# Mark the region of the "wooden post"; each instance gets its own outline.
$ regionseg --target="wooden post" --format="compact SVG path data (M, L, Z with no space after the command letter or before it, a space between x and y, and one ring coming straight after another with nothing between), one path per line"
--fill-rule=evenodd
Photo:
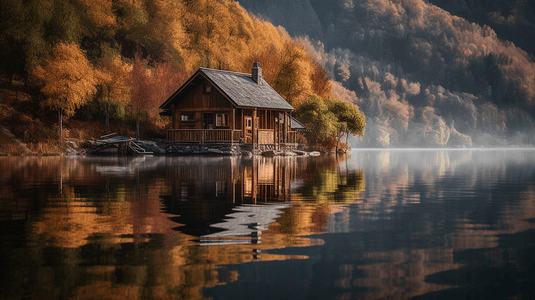
M257 130L256 118L257 116L257 109L255 108L252 115L252 143L253 153L256 148Z
M233 156L230 161L231 161L231 169L230 167L231 177L232 195L232 203L235 203L236 201L236 184L234 176L234 169L236 168L236 164Z
M277 146L277 125L275 122L275 113L272 111L270 111L269 118L271 120L270 123L270 127L273 128L273 145Z
M280 116L278 112L276 112L273 117L274 121L274 132L275 130L274 137L274 143L276 146L277 151L280 151L279 138L280 140L280 125L279 118Z
M253 159L252 168L252 194L253 204L257 204L257 200L258 176L258 164L259 160L255 158ZM254 140L253 142L253 147L254 145Z
M286 112L284 112L283 115L283 140L282 138L283 143L286 143L286 137L287 139L286 133L287 129L286 131L287 126L286 119Z
M233 144L234 142L234 133L236 126L235 127L236 123L235 112L235 108L233 108L232 111L232 121L233 125L232 127L231 138Z
M174 129L175 129L179 128L177 123L180 121L180 112L176 110L175 109L175 105L173 104L170 105L171 113L172 124L171 128Z
M246 116L246 111L245 109L241 109L241 115L242 131L242 135L244 139L244 143L247 143L247 132Z

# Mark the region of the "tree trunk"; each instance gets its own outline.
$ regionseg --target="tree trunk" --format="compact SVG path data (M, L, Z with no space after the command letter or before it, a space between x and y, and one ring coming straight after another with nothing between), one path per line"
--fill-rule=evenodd
M109 134L109 105L110 107L109 100L107 106L106 122L106 133Z
M63 143L63 138L62 121L62 110L60 109L58 109L58 115L59 131L59 137L60 143Z
M107 105L106 123L106 128L107 132L105 133L109 134L109 130L110 108L110 90L108 87L107 92L108 95L107 100L108 98Z
M348 148L349 149L348 139L350 132L346 132L346 153Z
M136 140L139 140L140 134L140 117L138 112L136 119Z

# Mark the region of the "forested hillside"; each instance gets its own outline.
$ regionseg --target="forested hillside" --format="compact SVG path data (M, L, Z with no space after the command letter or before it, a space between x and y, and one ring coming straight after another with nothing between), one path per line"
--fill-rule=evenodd
M316 96L325 101L333 97L357 104L366 117L366 131L363 139L354 139L354 145L381 146L487 146L535 144L534 126L535 66L532 61L534 44L530 34L534 29L533 1L505 1L377 0L337 0L240 1L108 0L91 1L85 0L31 0L23 2L0 0L0 71L2 82L0 97L0 122L25 141L57 138L57 110L63 113L71 129L66 136L87 136L88 132L72 130L78 122L94 122L94 126L77 126L85 128L97 128L98 133L106 133L108 121L113 130L130 130L137 117L141 117L149 134L157 136L164 124L157 114L159 104L200 66L249 72L253 61L260 61L267 81L296 108Z
M108 119L110 124L128 128L137 116L152 124L153 129L162 128L158 107L175 90L200 66L244 72L250 72L254 61L260 61L265 79L286 99L296 107L314 96L327 100L331 95L331 85L322 67L312 59L303 46L288 35L284 29L250 15L235 1L187 0L34 0L24 1L0 0L0 73L2 77L2 92L0 96L0 122L25 140L56 138L57 110L74 125L74 120L93 123L103 131L102 126ZM78 132L82 136L88 132Z
M535 42L532 37L535 36L535 0L512 1L508 0L480 1L452 0L428 0L428 2L440 7L452 14L481 25L488 25L496 32L497 36L501 39L510 41L527 52L531 55L535 54Z
M330 78L335 81L332 92L357 104L366 116L367 126L362 144L379 146L438 146L479 145L490 146L534 143L533 129L535 112L535 66L532 61L533 45L533 1L490 1L390 0L340 0L335 2L322 0L296 0L280 6L279 10L291 9L296 5L314 7L313 15L304 17L296 14L294 20L286 20L282 23L293 36L304 36L300 27L294 31L292 26L303 20L318 19L321 33L311 29L301 40L309 52L325 67ZM274 9L263 11L257 4L254 12L263 15ZM243 0L242 5L248 9L253 1ZM453 14L428 2L453 10ZM267 15L267 19L277 20Z

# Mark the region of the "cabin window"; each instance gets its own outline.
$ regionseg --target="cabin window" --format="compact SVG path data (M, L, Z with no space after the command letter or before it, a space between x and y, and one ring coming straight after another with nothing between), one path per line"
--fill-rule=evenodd
M188 187L186 186L181 186L180 192L181 194L181 199L182 201L186 201L188 198Z
M204 93L211 93L211 86L209 85L204 85Z
M226 192L226 186L224 181L216 181L216 197L225 196Z
M181 122L194 122L195 120L195 115L193 114L181 114Z
M252 128L252 118L248 117L246 117L245 120L245 127L248 128Z
M217 113L216 116L216 127L228 127L228 114L226 113Z

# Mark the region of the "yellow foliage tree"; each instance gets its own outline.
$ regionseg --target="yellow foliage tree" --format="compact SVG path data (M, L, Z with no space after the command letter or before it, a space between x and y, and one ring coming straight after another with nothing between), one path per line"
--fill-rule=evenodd
M241 71L244 72L250 72L250 67L254 61L260 62L263 69L263 76L270 85L291 104L296 107L307 101L311 96L315 95L325 100L331 98L332 88L331 83L325 71L306 51L304 46L291 38L283 28L276 28L270 23L254 18L253 19L253 39L249 48L251 53L249 57L245 59Z
M194 66L202 66L214 68L236 70L244 59L249 56L249 42L252 38L252 32L253 24L252 20L239 5L237 2L227 1L198 0L189 2L185 5L186 11L184 18L184 26L188 32L188 36L190 55L189 61L195 62Z
M144 22L134 22L129 28L134 28L129 36L140 44L142 58L146 60L146 67L153 68L159 63L166 62L178 66L179 70L187 73L196 71L199 66L245 72L249 73L253 61L261 62L265 80L292 105L297 106L315 95L327 100L331 95L331 87L327 77L320 65L313 61L302 45L293 40L283 28L274 26L270 23L250 15L235 1L200 0L196 1L170 0L156 0L142 5L122 3L128 6L135 6L137 10L144 10ZM156 48L160 50L149 57L143 52ZM169 53L163 55L161 46L168 49Z
M126 82L128 74L131 68L131 66L121 61L120 57L105 57L100 62L99 67L100 74L99 81L99 85L104 89L107 94L107 96L111 101L122 104L127 104L129 101L129 87Z
M279 94L295 107L305 102L314 94L312 86L312 78L315 71L305 50L300 44L288 38L284 43L282 49L277 55L275 68L268 74L272 76L268 81Z
M99 80L98 84L101 90L103 97L107 100L106 111L106 126L108 132L109 130L109 112L111 102L127 105L130 100L130 89L127 82L130 66L127 64L123 63L119 57L114 57L108 56L101 59L98 65L99 69Z
M98 0L94 3L87 0L76 0L87 7L89 19L98 27L121 28L121 36L127 43L122 55L128 56L136 52L138 57L132 58L131 70L126 71L120 56L113 58L101 58L98 64L100 75L86 76L85 81L90 77L97 77L103 98L113 102L124 103L129 102L137 115L146 110L150 115L157 115L157 108L167 94L178 87L176 80L197 70L201 66L236 71L249 72L253 61L261 61L264 77L272 87L288 101L296 107L314 95L326 99L330 98L331 87L325 72L308 54L303 46L291 38L285 30L249 14L235 1L200 0L196 1L172 0L155 0L151 1L139 0ZM82 102L82 93L77 93L81 97L67 96L61 109L70 116ZM47 87L50 93L43 91L48 100L45 105L58 108L56 94ZM70 44L58 45L58 51L66 51L75 46ZM44 65L35 72L46 78ZM83 72L85 68L77 68L78 72ZM93 83L88 85L89 90L93 88ZM72 87L68 91L76 91ZM62 85L56 80L56 85Z
M183 21L186 15L186 8L183 1L163 0L156 0L152 2L152 17L149 24L149 30L151 38L159 41L170 52L167 56L167 61L173 61L175 64L180 65L185 69L191 68L192 61L188 58L191 54L188 46L190 42L186 30L186 26Z
M96 87L98 74L93 67L77 44L73 43L59 43L55 47L42 66L35 68L33 74L42 84L41 91L46 98L42 103L42 106L58 110L58 114L60 131L60 140L62 137L62 114L68 117L72 116L77 108L85 103L93 96L96 91Z
M100 27L109 26L111 27L116 25L116 18L113 11L113 0L78 0L86 7L88 16L96 25Z
M139 139L140 133L139 134L140 126L140 115L142 111L147 111L151 109L150 103L146 100L151 98L151 72L147 68L147 61L137 56L136 57L133 62L131 70L128 77L128 82L130 86L130 93L131 97L130 101L133 111L136 115L136 139Z

